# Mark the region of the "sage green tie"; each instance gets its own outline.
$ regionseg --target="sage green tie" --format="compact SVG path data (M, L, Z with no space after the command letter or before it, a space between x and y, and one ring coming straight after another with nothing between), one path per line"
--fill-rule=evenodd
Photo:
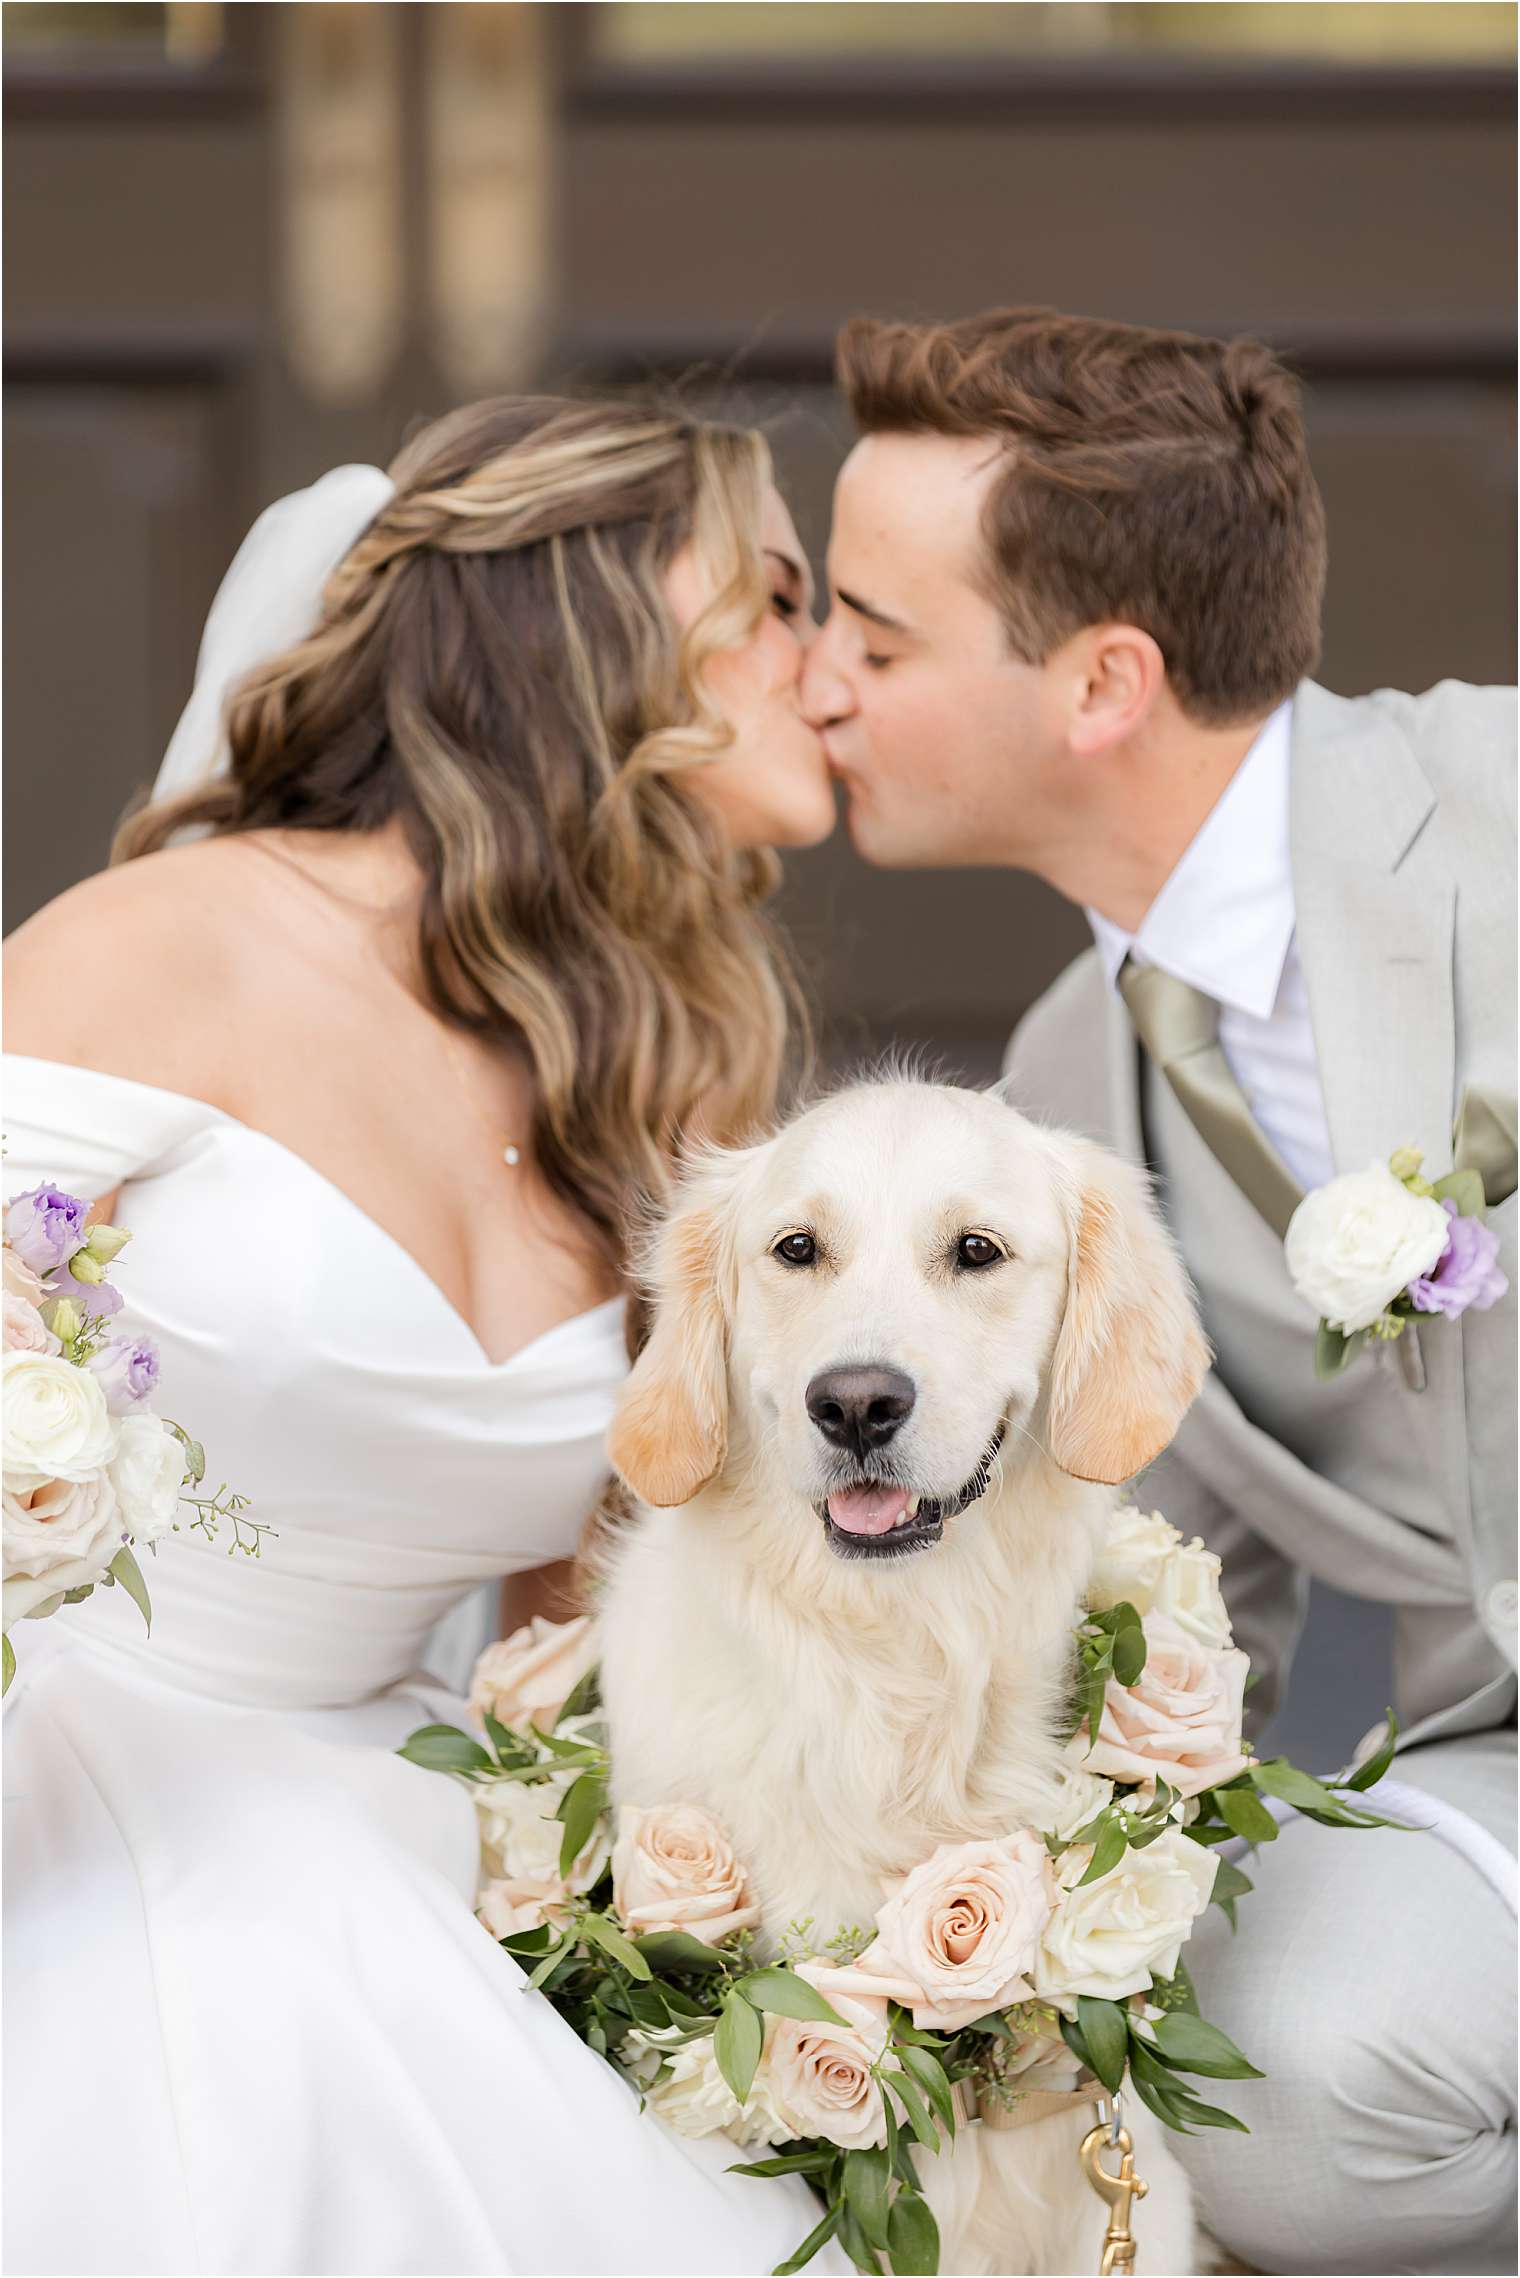
M1205 1144L1250 1203L1281 1238L1304 1193L1257 1123L1219 1042L1219 1006L1204 993L1158 969L1126 958L1117 984L1143 1048L1162 1074Z

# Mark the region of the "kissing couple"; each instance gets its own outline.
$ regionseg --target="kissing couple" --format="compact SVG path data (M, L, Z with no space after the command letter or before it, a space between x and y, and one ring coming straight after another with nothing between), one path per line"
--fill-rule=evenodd
M842 784L855 846L873 864L1029 870L1088 911L1096 942L1028 1016L1010 1047L1009 1097L1146 1165L1197 1292L1216 1367L1139 1494L1225 1557L1259 1725L1282 1694L1310 1576L1393 1607L1400 1764L1434 1831L1339 1844L1301 1818L1256 1863L1249 1968L1227 1970L1217 1915L1189 1949L1205 2010L1265 2069L1249 2135L1179 2141L1206 2222L1258 2271L1495 2270L1513 2267L1514 1304L1431 1314L1323 1384L1282 1239L1302 1196L1401 1149L1480 1170L1504 1272L1514 1285L1514 711L1509 693L1455 685L1344 700L1315 685L1327 541L1294 381L1264 347L1021 310L938 327L855 321L841 337L838 376L860 435L840 474L822 613L762 436L620 403L510 398L429 425L384 472L344 466L260 518L214 602L193 693L150 800L123 823L110 865L37 915L9 948L8 1191L53 1178L143 1236L130 1290L172 1395L277 1538L256 1567L184 1538L154 1565L152 1642L115 1590L37 1626L7 1708L7 1794L8 2261L35 2272L761 2271L812 2221L800 2179L755 2193L718 2144L656 2130L473 1920L475 1819L457 1790L395 1757L418 1718L462 1713L419 1665L431 1627L481 1581L543 1575L571 1557L605 1480L607 1426L629 1365L630 1232L694 1143L738 1144L769 1127L804 1058L805 999L767 909L778 853L828 836Z

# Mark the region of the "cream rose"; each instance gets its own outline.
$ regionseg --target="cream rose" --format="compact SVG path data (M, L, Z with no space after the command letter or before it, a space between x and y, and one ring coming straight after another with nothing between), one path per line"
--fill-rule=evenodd
M1221 1559L1204 1547L1201 1536L1174 1548L1158 1579L1152 1601L1153 1610L1170 1615L1197 1644L1215 1650L1225 1650L1232 1645L1232 1630L1220 1585Z
M156 1416L144 1413L122 1417L117 1424L117 1446L109 1468L127 1530L137 1544L153 1543L173 1527L185 1476L185 1451L174 1433Z
M876 1915L877 1937L855 1964L862 1976L889 1997L910 2006L918 2028L954 2031L1031 1994L1026 1974L1055 1896L1049 1857L1042 1839L1021 1829L1002 1839L943 1845L898 1885Z
M548 1918L549 1909L563 1906L568 1897L588 1892L606 1868L610 1841L605 1819L600 1819L567 1877L560 1877L559 1860L564 1828L554 1815L576 1774L558 1774L543 1782L482 1781L472 1789L480 1831L482 1866L488 1878L507 1887L492 1904L537 1905L540 1920ZM528 1921L517 1928L537 1926Z
M1077 1846L1062 1858L1056 1874L1061 1893L1035 1956L1036 1993L1074 2016L1078 1995L1117 2000L1175 1974L1181 1947L1209 1900L1218 1866L1217 1853L1170 1829L1139 1851L1129 1850L1109 1873L1083 1888L1075 1888L1091 1859L1089 1846Z
M1373 1163L1366 1171L1341 1175L1307 1194L1289 1221L1284 1243L1285 1261L1294 1287L1318 1315L1348 1336L1370 1325L1411 1282L1430 1271L1446 1247L1451 1222L1438 1201L1411 1193L1384 1163Z
M526 1878L500 1878L489 1881L479 1892L476 1902L476 1916L497 1940L519 1935L547 1924L558 1924L568 1919L568 1894L556 1875L551 1885L541 1885Z
M123 1545L125 1531L117 1501L108 1478L100 1476L84 1481L49 1481L27 1490L3 1490L3 1625L47 1611L66 1590L97 1583Z
M1151 1607L1162 1573L1183 1537L1159 1512L1144 1514L1136 1506L1124 1505L1113 1512L1109 1529L1096 1557L1086 1597L1090 1609L1100 1612L1127 1600L1142 1614Z
M1114 1782L1090 1771L1083 1760L1086 1746L1086 1732L1078 1732L1067 1745L1066 1758L1059 1770L1060 1792L1056 1815L1045 1830L1059 1841L1069 1844L1081 1829L1113 1800Z
M682 2136L699 2137L721 2131L740 2147L785 2144L795 2131L777 2107L764 2052L747 2100L741 2108L718 2067L712 2035L682 2042L673 2028L631 2032L618 2051L620 2061L640 2085L653 2112ZM767 2047L773 2036L773 2022L767 2019Z
M882 2090L873 2072L886 2048L889 2032L887 1998L863 1990L859 1970L805 1961L795 1965L797 1973L816 1987L844 2021L842 2025L777 2018L768 2042L765 2061L772 2096L792 2136L820 2136L846 2149L872 2148L886 2143L886 2117Z
M55 1355L61 1351L60 1340L47 1326L36 1307L7 1289L3 1293L3 1344L5 1350L51 1354Z
M508 1728L552 1730L559 1711L596 1659L594 1625L590 1616L579 1616L566 1623L554 1623L535 1615L528 1624L487 1648L475 1665L469 1701L477 1714L487 1712Z
M644 1811L624 1804L619 1810L617 1835L612 1854L614 1908L627 1929L635 1935L680 1929L710 1945L759 1922L759 1908L753 1903L744 1872L720 1823L695 1805L671 1805Z
M1249 1658L1239 1650L1213 1651L1196 1644L1171 1616L1152 1611L1142 1618L1147 1647L1146 1665L1133 1688L1110 1679L1096 1741L1082 1759L1090 1770L1124 1783L1163 1780L1187 1797L1237 1775L1248 1760L1241 1743L1242 1705Z
M20 1494L54 1480L84 1481L102 1472L114 1450L114 1428L97 1378L60 1357L44 1353L11 1350L3 1356L4 1485Z
M41 1276L23 1262L17 1253L7 1246L0 1255L3 1260L3 1293L14 1297L35 1309L40 1309L47 1300L49 1293Z

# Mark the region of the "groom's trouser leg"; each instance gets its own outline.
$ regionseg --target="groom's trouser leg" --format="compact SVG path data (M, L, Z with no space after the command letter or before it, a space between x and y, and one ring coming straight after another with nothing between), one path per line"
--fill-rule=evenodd
M1228 2033L1268 2078L1244 2083L1194 2082L1204 2097L1235 2110L1253 2131L1247 2136L1212 2130L1173 2141L1198 2195L1200 2218L1234 2255L1263 2273L1513 2273L1516 2268L1516 1922L1478 1868L1432 1835L1334 1830L1299 1819L1244 1863L1257 1887L1239 1901L1237 1939L1212 1907L1185 1952L1205 2016ZM1509 1732L1420 1747L1395 1761L1393 1776L1464 1811L1514 1852L1515 1740ZM1143 2259L1143 2208L1135 2224Z

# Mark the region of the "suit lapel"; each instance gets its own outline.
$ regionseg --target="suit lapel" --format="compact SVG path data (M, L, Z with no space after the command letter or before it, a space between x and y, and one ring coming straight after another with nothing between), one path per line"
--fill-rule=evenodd
M1396 721L1306 683L1294 704L1290 838L1298 938L1335 1165L1339 1172L1362 1169L1407 1144L1422 1148L1432 1177L1450 1169L1455 1075L1453 952L1456 889L1424 831L1436 801Z

